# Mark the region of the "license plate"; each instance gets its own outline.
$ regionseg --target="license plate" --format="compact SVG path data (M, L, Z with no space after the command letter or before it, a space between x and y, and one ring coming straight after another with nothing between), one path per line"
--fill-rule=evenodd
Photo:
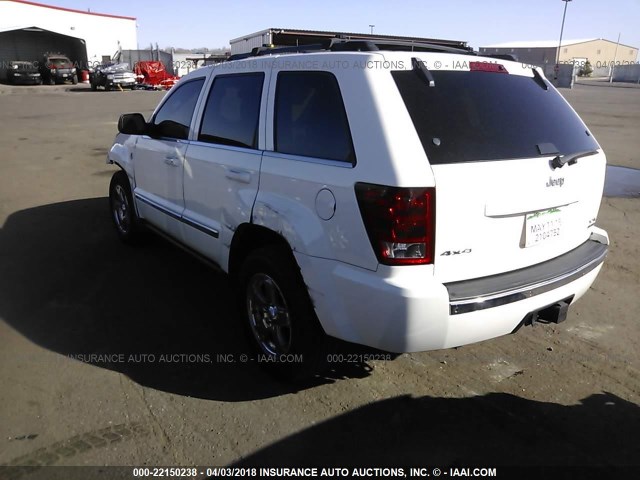
M64 74L61 76L66 77L68 76L68 74Z
M554 208L549 210L527 214L525 224L525 247L529 247L553 241L559 238L562 234L562 226L563 222L561 209Z

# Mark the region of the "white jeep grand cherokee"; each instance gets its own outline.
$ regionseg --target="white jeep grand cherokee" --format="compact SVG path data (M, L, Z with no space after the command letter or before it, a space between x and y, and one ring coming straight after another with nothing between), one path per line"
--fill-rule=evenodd
M110 184L110 205L119 237L129 243L136 242L145 228L153 229L230 274L240 298L240 311L259 353L275 360L286 354L303 354L304 362L273 362L276 373L291 377L315 372L325 353L330 336L392 352L409 352L453 347L504 335L534 321L557 322L565 319L568 307L589 289L600 269L608 248L608 234L595 226L605 178L605 155L591 133L565 100L538 70L510 60L475 56L472 52L428 44L379 47L373 43L335 40L328 46L266 50L188 74L166 95L148 122L139 114L123 115L107 161L120 167Z

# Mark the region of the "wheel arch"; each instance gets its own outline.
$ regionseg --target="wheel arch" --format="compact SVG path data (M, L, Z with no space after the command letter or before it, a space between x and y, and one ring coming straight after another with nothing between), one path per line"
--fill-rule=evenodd
M133 154L137 141L136 136L118 133L113 144L107 153L106 164L114 164L127 173L130 181L132 190L135 186L135 180L133 160Z
M227 267L227 271L232 278L236 277L244 261L251 252L257 249L272 245L285 247L291 255L292 260L297 263L293 254L292 249L288 241L280 234L268 228L250 223L244 223L239 225L234 234L230 247Z

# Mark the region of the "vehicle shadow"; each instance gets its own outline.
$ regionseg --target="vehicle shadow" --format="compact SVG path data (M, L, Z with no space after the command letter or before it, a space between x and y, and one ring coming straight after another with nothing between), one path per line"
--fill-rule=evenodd
M94 93L94 92L88 84L83 84L82 86L78 86L70 87L66 89L67 92L76 93Z
M502 465L535 466L640 466L640 443L636 441L640 426L640 407L610 393L594 394L582 400L580 404L568 406L531 400L504 393L492 393L484 396L464 398L447 398L402 396L379 401L338 416L281 440L238 461L234 466L295 467L307 466L340 467L384 466L473 467L493 467ZM576 471L569 478L586 478Z
M94 198L47 205L16 212L8 217L0 232L0 317L28 339L41 346L74 359L123 373L139 384L159 390L195 397L228 401L242 401L276 396L343 378L360 378L371 374L367 364L341 365L327 376L294 386L278 383L264 373L248 349L242 324L233 315L232 293L226 276L213 270L164 240L151 235L147 246L136 248L128 247L119 242L112 226L106 198Z

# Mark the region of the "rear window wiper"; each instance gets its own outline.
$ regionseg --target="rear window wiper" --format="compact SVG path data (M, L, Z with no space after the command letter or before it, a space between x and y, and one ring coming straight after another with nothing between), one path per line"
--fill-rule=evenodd
M561 168L566 164L572 165L576 163L578 159L584 157L593 155L598 153L597 149L596 150L588 151L577 152L569 154L556 156L551 162L552 169Z
M549 88L547 83L545 81L541 74L540 74L536 68L533 68L533 75L534 81L542 87L545 91Z
M422 61L415 57L412 57L412 66L413 70L417 70L420 71L427 82L429 87L435 87L435 80L432 74L425 65Z

